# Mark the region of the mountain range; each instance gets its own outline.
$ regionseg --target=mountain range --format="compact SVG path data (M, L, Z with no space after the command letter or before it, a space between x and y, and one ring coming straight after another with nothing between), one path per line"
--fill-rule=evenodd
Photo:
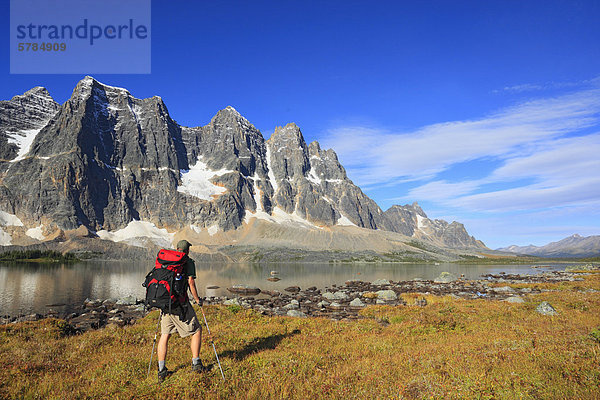
M183 127L171 118L166 105L159 96L138 100L125 89L105 85L88 76L77 84L70 98L61 105L54 101L46 89L39 87L0 103L0 244L4 246L71 242L76 248L110 242L138 246L171 246L174 240L184 237L199 245L192 248L203 253L236 254L235 261L253 249L298 249L309 251L373 252L377 254L410 254L427 259L455 259L462 254L472 255L489 250L483 243L469 235L461 223L429 219L418 204L393 206L385 212L349 179L334 150L321 148L318 142L306 143L299 127L293 123L277 128L268 140L251 123L232 107L220 110L205 127Z
M591 257L600 255L600 235L585 237L575 234L556 242L552 242L543 246L536 246L532 245L526 246L518 246L514 245L497 249L499 251L508 252L523 255L530 255L542 257Z

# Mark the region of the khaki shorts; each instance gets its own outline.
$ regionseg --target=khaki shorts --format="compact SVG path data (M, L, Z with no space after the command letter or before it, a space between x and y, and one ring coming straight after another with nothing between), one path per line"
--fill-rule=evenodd
M161 321L161 334L173 334L177 331L182 338L192 335L201 330L201 326L197 318L193 307L188 303L184 320L181 319L180 315L174 314L163 314Z

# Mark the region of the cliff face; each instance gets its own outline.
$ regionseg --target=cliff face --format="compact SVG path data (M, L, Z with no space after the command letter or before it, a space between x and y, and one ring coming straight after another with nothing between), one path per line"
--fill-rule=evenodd
M22 156L27 150L32 141L41 128L45 126L48 122L56 113L60 105L53 100L45 88L37 87L28 91L22 95L18 95L7 101L0 101L0 169L6 168L6 163Z
M394 206L385 213L348 178L334 151L321 149L317 141L307 145L299 128L294 124L278 127L268 140L247 120L231 107L219 111L207 126L199 127L181 127L171 117L161 98L137 99L124 89L104 85L87 76L77 84L70 99L60 106L52 100L45 89L37 88L0 104L0 211L20 220L24 229L38 229L40 233L28 237L45 237L55 229L72 230L83 226L91 231L112 232L137 224L144 223L173 232L189 228L196 232L233 231L254 218L272 223L292 223L315 229L339 225L391 231L432 241L440 245L463 247L480 247L480 243L469 237L461 224L428 219L419 206Z

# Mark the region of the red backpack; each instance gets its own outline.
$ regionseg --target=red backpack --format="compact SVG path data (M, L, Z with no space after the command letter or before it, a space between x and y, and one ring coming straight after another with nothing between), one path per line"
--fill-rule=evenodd
M150 308L155 307L160 309L166 313L171 313L173 307L183 304L188 301L187 288L187 276L184 269L189 257L183 252L172 250L163 249L158 252L155 263L155 267L148 273L142 286L146 288L146 307Z

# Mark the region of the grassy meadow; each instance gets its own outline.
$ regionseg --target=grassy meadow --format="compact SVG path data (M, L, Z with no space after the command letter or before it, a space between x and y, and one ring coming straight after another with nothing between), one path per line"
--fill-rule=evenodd
M418 295L404 294L407 306L375 306L362 310L360 320L338 322L326 319L301 319L285 317L265 317L253 311L223 306L208 306L204 308L227 380L222 380L211 346L205 333L201 355L204 364L213 365L212 371L199 376L190 371L189 339L172 336L166 366L175 372L161 385L157 384L155 354L150 376L146 377L158 311L130 326L123 328L114 327L73 335L65 321L53 319L0 326L0 398L37 399L77 399L81 398L148 399L416 399L600 399L600 293L588 289L600 290L600 274L587 275L584 281L542 285L550 291L530 296L521 304L483 300L460 300L449 297L426 296L429 305L423 307L413 306ZM559 313L556 317L537 314L534 308L543 300L549 301Z

